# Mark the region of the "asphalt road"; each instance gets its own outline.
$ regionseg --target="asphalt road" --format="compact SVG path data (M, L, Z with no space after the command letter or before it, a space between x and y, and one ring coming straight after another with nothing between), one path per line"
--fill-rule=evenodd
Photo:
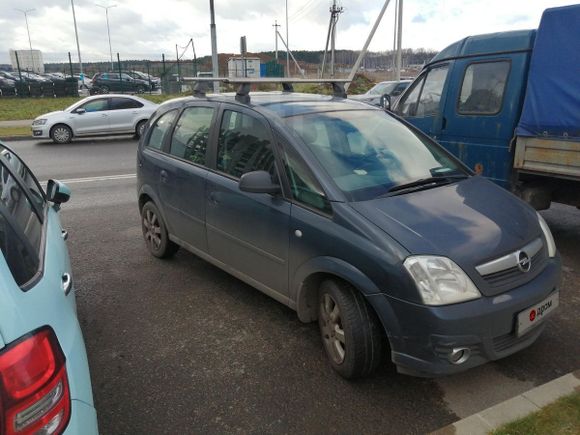
M135 140L85 140L62 146L23 141L10 143L42 180L54 178L68 180L73 196L60 212L68 234L76 286L79 317L85 336L101 433L107 434L162 433L386 433L400 434L429 432L580 367L580 327L580 210L559 205L543 213L554 233L564 264L560 309L536 344L518 354L456 376L433 380L397 375L390 364L385 364L373 378L355 382L344 381L332 372L326 361L316 324L303 325L291 310L182 249L172 260L157 260L148 254L142 240L135 192Z

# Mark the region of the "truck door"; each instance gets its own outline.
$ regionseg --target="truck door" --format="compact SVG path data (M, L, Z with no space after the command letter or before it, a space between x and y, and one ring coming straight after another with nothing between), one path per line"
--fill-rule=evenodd
M405 118L409 122L417 127L427 134L435 138L441 126L442 118L442 111L445 101L444 95L446 81L450 64L442 64L434 67L422 73L405 93L398 102L394 112Z
M457 59L450 75L448 90L440 128L436 135L439 142L472 169L505 187L509 187L513 158L510 149L510 143L520 114L527 67L527 52L502 57L483 57Z

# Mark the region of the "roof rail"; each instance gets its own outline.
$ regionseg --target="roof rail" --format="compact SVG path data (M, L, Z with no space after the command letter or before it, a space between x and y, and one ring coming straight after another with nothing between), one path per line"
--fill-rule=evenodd
M236 94L236 100L246 104L250 102L249 92L252 84L281 84L284 92L293 92L293 84L316 83L321 83L330 84L333 89L333 97L346 98L345 83L351 82L347 79L313 79L291 78L277 78L273 77L261 78L239 78L219 77L215 78L211 77L184 77L182 81L194 82L193 96L203 97L210 88L210 84L216 81L228 84L239 85Z

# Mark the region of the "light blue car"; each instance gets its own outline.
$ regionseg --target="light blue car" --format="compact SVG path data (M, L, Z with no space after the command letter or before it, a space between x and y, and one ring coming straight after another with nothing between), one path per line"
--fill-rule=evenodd
M61 204L70 198L70 190L58 181L49 181L46 194L33 174L14 152L0 142L0 282L0 434L97 434L98 430L85 345L77 318L74 286L66 243L67 233L62 230L58 213Z

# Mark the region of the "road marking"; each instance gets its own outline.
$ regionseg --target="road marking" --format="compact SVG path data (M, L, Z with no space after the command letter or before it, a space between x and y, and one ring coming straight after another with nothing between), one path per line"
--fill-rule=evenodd
M66 184L84 183L100 181L119 180L135 178L137 174L118 174L120 175L102 176L93 177L77 178L58 180ZM40 183L44 185L48 182L47 181Z

